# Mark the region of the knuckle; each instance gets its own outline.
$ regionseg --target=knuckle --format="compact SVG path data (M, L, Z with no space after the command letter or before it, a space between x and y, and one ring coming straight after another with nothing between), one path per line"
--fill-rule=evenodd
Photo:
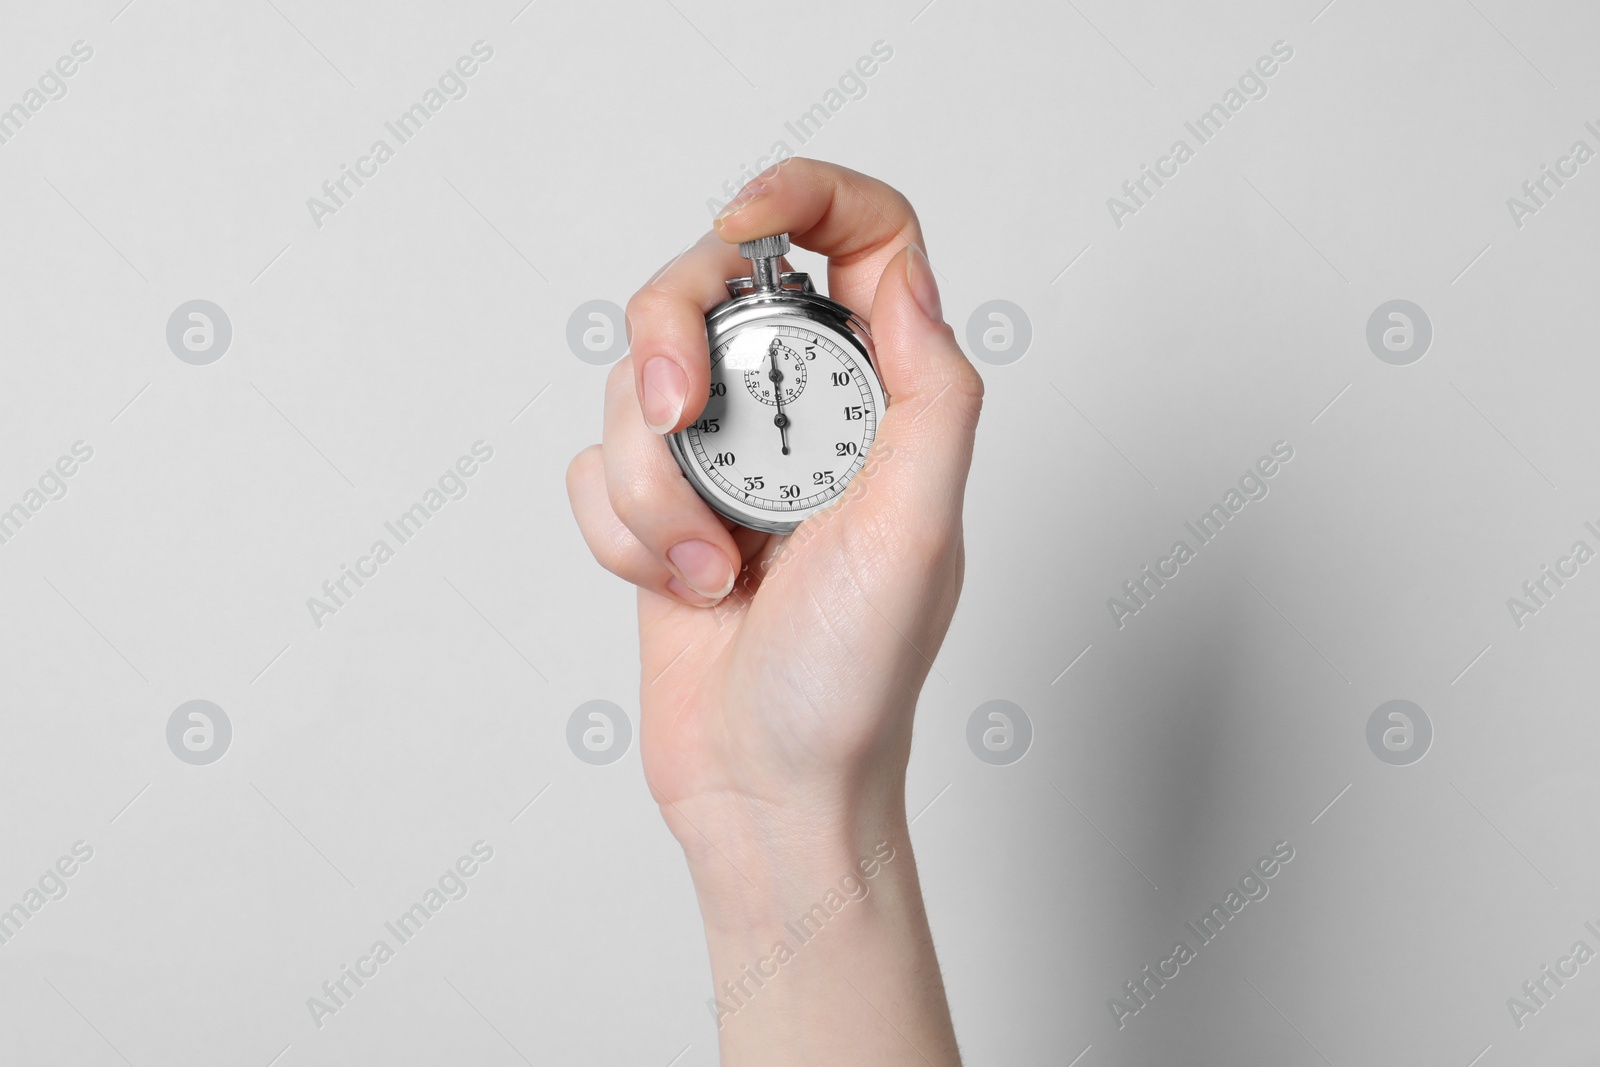
M911 501L902 498L896 501L897 521L893 523L895 556L915 563L917 572L928 576L936 572L938 562L948 556L957 535L949 518L942 515L930 515L912 505Z
M652 511L657 493L657 481L648 469L638 465L630 465L618 470L609 471L606 484L608 497L614 512L624 525L633 530L637 530L642 522Z
M886 184L881 184L889 202L888 206L891 210L891 218L898 218L908 227L920 233L920 222L915 208L907 197L897 189Z
M601 445L591 444L575 455L569 464L566 473L566 484L570 496L575 496L579 488L592 477L602 462Z
M962 359L957 363L952 383L952 391L958 399L964 402L974 421L981 411L985 394L985 380L969 360Z
M891 186L881 185L887 202L883 207L883 213L896 227L897 234L908 234L914 237L917 244L921 245L923 241L919 218L914 207L906 196Z
M636 337L642 329L646 330L669 315L672 307L682 299L656 281L635 292L626 305L625 314L631 334Z
M614 363L608 373L606 381L606 394L610 395L618 391L629 391L633 390L634 370L634 364L632 356L628 355Z
M586 538L592 554L603 569L626 581L637 583L641 577L634 558L637 544L625 528L618 525L613 525L603 530L591 533Z

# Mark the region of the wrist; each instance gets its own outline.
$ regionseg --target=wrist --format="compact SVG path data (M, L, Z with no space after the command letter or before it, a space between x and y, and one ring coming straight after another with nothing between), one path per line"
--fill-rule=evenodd
M945 1067L959 1064L902 804L752 811L742 799L708 826L700 848L687 848L706 932L712 988L706 1005L716 1021L724 1062L772 1065L843 1063Z
M902 789L897 784L876 790L853 790L781 804L741 795L717 794L661 804L663 816L684 850L707 926L734 933L745 928L769 929L774 919L807 908L830 889L853 894L863 879L875 879L898 858L902 867L910 867L909 838Z

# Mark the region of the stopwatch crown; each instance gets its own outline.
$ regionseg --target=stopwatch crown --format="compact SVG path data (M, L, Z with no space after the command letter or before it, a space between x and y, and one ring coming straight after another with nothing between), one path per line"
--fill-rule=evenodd
M740 243L739 250L741 256L750 260L772 259L786 255L791 248L787 232L754 240Z

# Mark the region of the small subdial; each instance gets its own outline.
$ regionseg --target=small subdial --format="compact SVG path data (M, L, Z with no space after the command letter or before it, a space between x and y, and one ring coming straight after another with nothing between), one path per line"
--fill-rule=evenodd
M746 388L755 399L770 406L778 406L780 387L782 403L786 405L795 402L804 390L807 379L805 361L794 349L775 341L759 365L744 372Z

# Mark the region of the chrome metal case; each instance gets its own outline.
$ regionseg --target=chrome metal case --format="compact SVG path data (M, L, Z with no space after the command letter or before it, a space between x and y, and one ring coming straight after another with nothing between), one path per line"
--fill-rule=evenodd
M850 342L872 375L877 376L872 342L867 324L851 310L817 292L808 274L801 272L774 273L767 279L759 275L764 263L756 261L757 276L727 280L731 299L712 310L707 316L708 350L714 352L725 340L742 329L779 315L795 315L812 321ZM782 520L753 515L747 512L735 513L726 503L712 496L693 478L686 478L712 509L740 525L767 533L790 534L804 519ZM668 444L681 469L687 470L692 464L681 431L667 436ZM885 407L890 402L885 390Z

